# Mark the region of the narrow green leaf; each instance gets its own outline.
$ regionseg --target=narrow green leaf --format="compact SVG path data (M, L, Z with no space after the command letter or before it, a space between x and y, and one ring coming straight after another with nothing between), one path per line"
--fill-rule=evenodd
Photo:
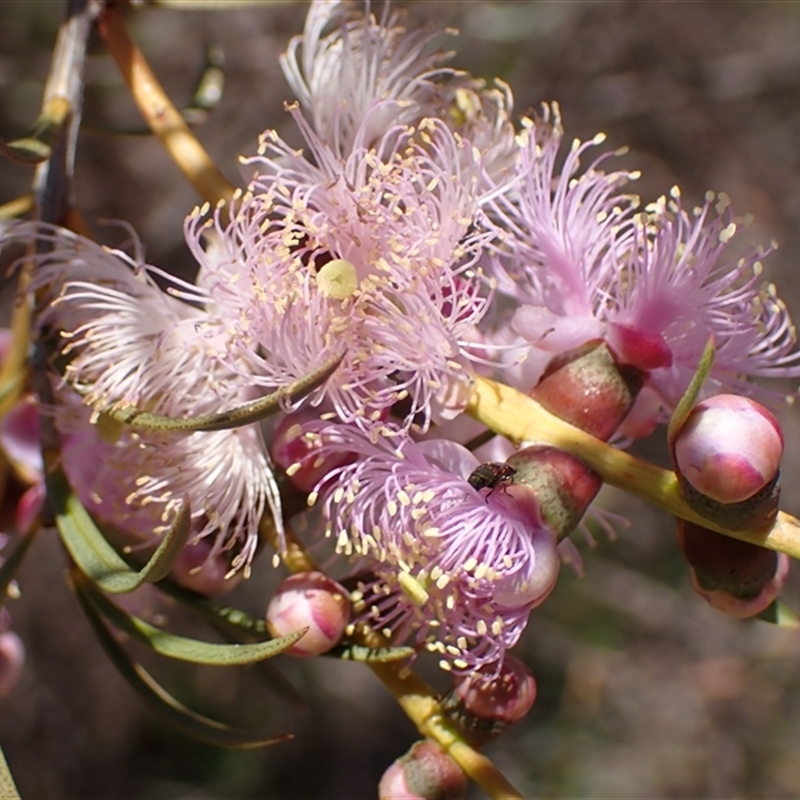
M302 398L321 385L332 375L343 359L342 355L327 361L318 369L299 380L270 394L245 404L219 412L193 417L169 417L146 411L127 408L123 409L102 409L102 413L121 423L153 431L182 431L186 432L226 430L257 422L279 411L281 402L285 400L292 402Z
M8 589L15 576L18 569L25 557L29 548L37 534L39 527L35 527L26 533L19 539L14 548L5 558L5 560L0 567L0 609L3 606L8 595Z
M800 619L794 611L783 601L778 597L770 606L757 616L757 618L785 629L796 630L800 629Z
M79 568L105 591L116 594L131 592L143 584L158 581L166 575L189 537L190 529L190 514L188 502L184 503L172 526L164 536L160 546L141 570L135 572L107 541L79 500L70 489L62 472L47 477L48 495L53 505L57 528L70 555Z
M222 644L205 642L172 634L122 610L96 589L88 579L79 574L73 579L77 590L94 609L120 630L148 646L156 652L166 657L189 662L217 666L229 666L247 664L273 657L281 653L303 636L307 627L280 638L254 644Z
M24 165L33 166L49 159L52 154L54 146L62 132L70 110L70 104L65 98L56 96L50 99L46 107L34 124L29 135L9 142L0 139L0 153L13 161Z
M221 605L215 601L178 586L171 581L166 580L159 583L159 589L193 610L203 617L213 625L227 638L231 636L242 637L253 640L267 640L269 636L264 619L252 617L240 609L230 606Z
M0 800L22 800L15 783L8 764L1 748L0 751Z
M713 365L715 355L714 336L710 336L701 357L696 371L690 382L688 387L676 407L668 425L667 436L670 450L672 450L674 441L696 402L701 389Z
M170 694L139 664L133 660L108 629L97 612L79 591L75 593L102 646L124 678L143 700L148 708L163 720L187 736L216 746L239 749L251 749L264 747L292 738L287 734L267 738L229 726L200 714L185 706Z
M349 660L366 663L389 663L404 660L413 656L416 651L413 647L401 646L396 647L372 648L355 644L345 644L331 650L326 655L337 657L343 660Z

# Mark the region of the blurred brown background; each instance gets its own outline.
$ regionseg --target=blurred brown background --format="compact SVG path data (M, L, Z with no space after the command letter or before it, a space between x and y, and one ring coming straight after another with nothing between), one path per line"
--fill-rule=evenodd
M633 522L617 541L584 550L587 576L582 581L565 571L556 592L532 618L522 653L539 680L540 696L530 716L488 751L511 780L532 798L800 797L800 634L728 619L708 608L691 591L666 515L612 491L607 502ZM800 287L796 274L800 248L800 2L665 2L406 2L413 19L460 28L455 64L484 77L501 76L513 86L520 113L547 99L560 101L568 137L607 132L610 147L631 146L625 164L645 172L637 190L649 201L679 182L688 198L699 201L707 188L727 191L737 211L754 213L756 221L741 238L757 243L776 239L782 247L766 261L768 274L800 317ZM21 575L23 597L10 607L30 653L25 674L13 693L0 704L0 738L25 800L67 798L370 798L384 768L414 740L410 724L364 667L332 662L279 664L309 701L303 710L266 689L255 670L174 669L155 662L151 667L179 697L212 715L262 730L295 732L295 740L262 752L224 752L196 745L153 722L101 652L62 581L63 559L54 535L40 539ZM197 12L151 9L129 13L131 31L177 104L187 103L207 44L218 44L225 51L227 84L222 101L198 134L229 178L237 180L236 154L252 152L258 132L273 126L296 141L281 104L291 97L276 62L290 35L302 30L305 3L265 2L245 8ZM85 134L80 142L76 184L79 208L101 238L112 235L96 223L101 218L127 219L146 243L148 260L168 269L192 270L180 223L198 199L156 141L149 138ZM35 119L62 8L60 0L4 0L0 7L0 135L14 139ZM141 123L109 56L95 42L88 66L85 123L94 128L137 128ZM785 470L784 508L800 514L800 453L789 444ZM30 171L0 162L0 204L27 190ZM240 599L257 613L265 605L266 591L258 570ZM800 439L796 410L785 415L788 443ZM796 577L786 596L800 606Z

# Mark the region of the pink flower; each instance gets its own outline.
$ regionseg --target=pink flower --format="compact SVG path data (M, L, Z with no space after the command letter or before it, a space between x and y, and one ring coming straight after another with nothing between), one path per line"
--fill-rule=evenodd
M487 235L473 225L481 217L478 202L479 168L468 145L436 120L423 120L418 127L392 130L374 148L357 150L341 162L294 111L294 115L312 149L313 164L268 131L263 140L260 156L250 160L262 170L236 209L231 224L223 226L218 216L206 220L199 209L187 226L187 238L202 267L202 281L229 330L228 365L249 382L272 390L317 368L333 355L345 354L340 367L314 399L317 404L326 395L342 419L368 425L398 403L407 400L406 425L416 422L424 429L437 408L452 405L453 385L468 385L472 335L486 311L490 297L475 264ZM201 241L210 232L215 240L208 251Z
M309 9L303 35L294 37L281 60L283 71L314 131L338 159L344 159L356 151L373 147L392 129L397 133L405 126L416 126L425 118L440 119L485 155L484 165L496 177L515 160L514 131L510 118L513 101L509 86L497 80L495 88L485 89L485 82L464 72L443 66L453 55L433 48L434 41L454 31L433 32L423 29L408 31L403 25L403 12L390 11L387 3L379 20L370 12L368 2L363 11L357 3L316 0Z
M693 375L709 337L713 335L716 349L710 389L752 394L758 391L748 382L751 377L798 377L800 362L793 324L773 287L761 283L761 252L731 262L724 253L738 226L725 196L708 195L704 206L690 213L682 207L678 189L635 215L638 198L624 193L623 188L637 173L604 171L599 168L607 153L582 170L580 161L590 145L574 142L560 170L557 166L563 133L556 105L538 119L530 122L522 139L518 179L489 201L485 208L499 228L493 268L500 290L520 303L511 320L515 331L536 350L558 355L594 339L604 338L620 364L629 364L648 373L648 386L656 391L667 408L674 407Z
M509 485L493 491L477 491L467 480L478 462L465 448L443 439L416 443L394 428L384 427L373 439L348 425L318 426L309 432L331 449L345 449L360 456L356 462L332 470L320 485L328 535L334 537L339 553L358 559L375 580L364 579L354 608L372 627L400 640L415 632L415 639L442 657L442 667L461 672L479 668L498 669L506 650L514 645L525 628L529 611L544 600L555 584L559 566L555 535L542 525L535 496L525 487Z
M226 336L221 321L210 312L172 296L176 294L198 303L207 298L203 291L171 279L170 292L161 291L149 274L157 270L122 252L105 249L89 240L53 226L25 223L10 228L14 237L34 237L52 248L37 255L37 277L33 286L46 302L36 321L45 336L57 331L59 354L67 366L56 388L60 402L55 415L64 440L64 466L75 490L91 512L143 539L171 524L173 511L189 499L196 539L214 536L213 554L234 550L231 568L248 570L258 542L258 525L267 503L281 527L280 499L266 449L257 425L217 432L163 433L111 425L99 413L114 407L142 408L170 416L194 416L227 408L252 399L254 391L218 357Z

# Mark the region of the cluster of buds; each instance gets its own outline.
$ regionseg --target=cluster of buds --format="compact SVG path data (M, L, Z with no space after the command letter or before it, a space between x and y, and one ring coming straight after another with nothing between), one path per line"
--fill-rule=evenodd
M749 398L732 395L716 395L695 406L676 435L673 445L675 467L687 502L709 521L733 530L758 532L769 529L777 516L780 486L780 466L784 445L782 429L773 414L761 404ZM713 607L738 618L759 615L776 599L785 582L788 570L788 556L725 536L699 524L681 520L677 523L679 544L690 566L692 585Z

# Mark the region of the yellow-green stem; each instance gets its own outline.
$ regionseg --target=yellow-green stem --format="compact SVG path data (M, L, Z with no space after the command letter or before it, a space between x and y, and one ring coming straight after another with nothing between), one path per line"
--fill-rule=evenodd
M782 511L771 529L753 532L728 530L701 516L687 505L681 493L676 475L615 448L550 413L534 400L515 389L479 376L475 381L467 409L468 413L494 431L515 441L533 441L551 444L578 456L602 476L605 482L641 497L674 515L738 539L759 545L800 559L800 521Z

